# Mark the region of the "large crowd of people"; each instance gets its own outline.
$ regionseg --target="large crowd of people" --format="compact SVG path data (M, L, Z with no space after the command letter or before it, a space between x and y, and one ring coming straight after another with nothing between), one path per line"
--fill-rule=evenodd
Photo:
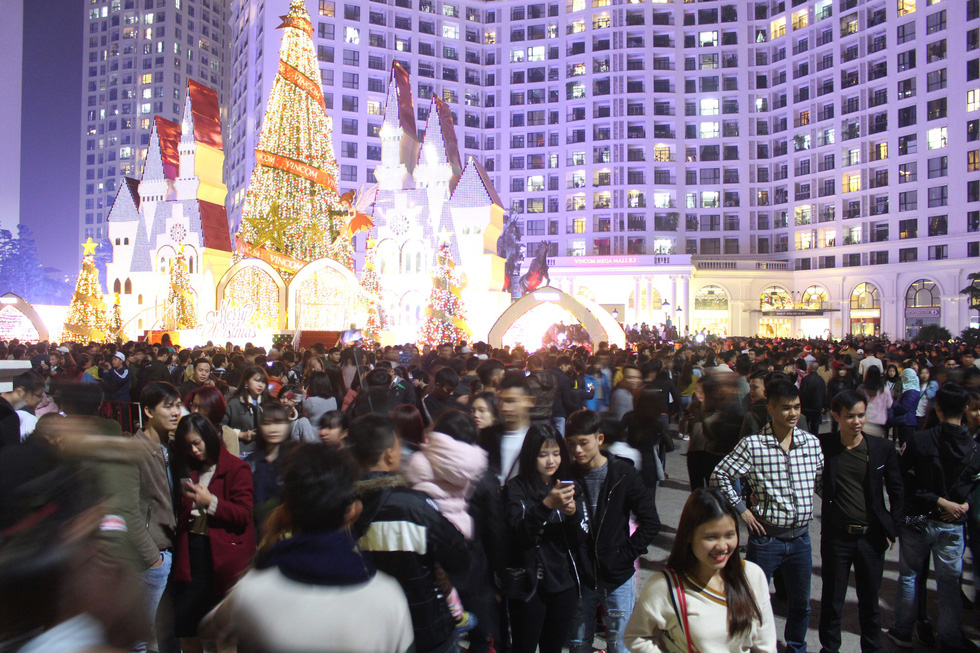
M845 596L854 570L861 653L881 652L885 637L898 647L938 645L942 651L974 650L960 627L980 588L980 373L975 352L965 343L891 342L870 337L839 342L737 338L673 342L639 332L628 347L492 348L484 343L381 347L364 342L334 347L175 346L166 338L158 344L0 343L0 359L31 361L0 397L0 651L406 651L591 652L600 636L607 651L777 651L771 585L784 609L783 650L806 651L807 628L817 628L822 652L840 651ZM679 517L662 521L656 499L672 454L685 456L687 477L671 479L692 490ZM898 591L884 615L879 597L887 549L898 546ZM820 618L811 618L812 522L819 499ZM930 618L926 579L932 565L940 610ZM650 559L651 542L672 538L666 560ZM643 587L636 586L641 557L654 572ZM964 558L972 560L975 589L964 585Z

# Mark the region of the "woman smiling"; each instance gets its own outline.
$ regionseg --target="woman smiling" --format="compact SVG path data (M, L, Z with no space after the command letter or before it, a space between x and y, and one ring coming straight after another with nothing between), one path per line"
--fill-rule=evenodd
M740 558L737 516L727 499L716 488L694 490L685 504L667 566L662 574L652 576L645 586L625 632L625 642L632 652L670 651L674 653L771 652L776 651L776 634L766 578L761 568Z

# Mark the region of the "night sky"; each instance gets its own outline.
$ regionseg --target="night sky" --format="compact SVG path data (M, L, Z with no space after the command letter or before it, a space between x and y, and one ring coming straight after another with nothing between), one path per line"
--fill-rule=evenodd
M35 232L42 263L72 276L77 275L81 249L78 242L81 99L83 35L83 7L76 0L24 0L23 130L21 164L21 220Z

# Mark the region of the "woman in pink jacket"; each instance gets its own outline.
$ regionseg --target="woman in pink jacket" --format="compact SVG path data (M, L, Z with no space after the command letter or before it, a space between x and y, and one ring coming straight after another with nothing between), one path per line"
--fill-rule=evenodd
M448 520L469 540L473 538L473 521L470 515L468 502L477 484L487 471L488 459L486 451L474 444L458 440L446 434L433 431L415 454L411 455L402 469L402 473L412 488L429 496L435 502L443 516ZM444 593L450 610L457 623L457 632L469 630L474 623L472 616L463 609L458 593L443 572L437 568L436 577L440 590Z

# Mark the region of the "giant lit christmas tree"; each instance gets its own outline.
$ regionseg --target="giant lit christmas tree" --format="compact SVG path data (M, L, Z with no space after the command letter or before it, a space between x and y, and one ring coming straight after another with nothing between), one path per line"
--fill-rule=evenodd
M459 283L448 243L444 242L440 247L437 257L436 267L433 273L433 286L426 311L427 317L420 330L419 341L433 346L443 343L455 343L462 339L469 337L469 329L466 323L465 310L461 299Z
M326 113L316 52L312 38L313 27L302 0L292 0L289 11L279 28L284 30L280 54L279 68L270 96L256 153L256 163L244 202L241 225L238 235L240 251L261 257L268 250L291 258L294 271L305 262L328 256L353 270L353 254L347 226L351 214L340 201L336 185L338 167L331 144L331 122Z
M182 245L171 268L170 281L170 291L168 297L167 306L169 316L168 327L174 329L189 329L197 326L197 320L194 296L190 283L188 268Z
M83 246L84 251L82 268L77 281L76 287L63 328L63 339L81 342L106 342L109 329L109 321L100 286L99 274L93 257L96 245L90 237Z

